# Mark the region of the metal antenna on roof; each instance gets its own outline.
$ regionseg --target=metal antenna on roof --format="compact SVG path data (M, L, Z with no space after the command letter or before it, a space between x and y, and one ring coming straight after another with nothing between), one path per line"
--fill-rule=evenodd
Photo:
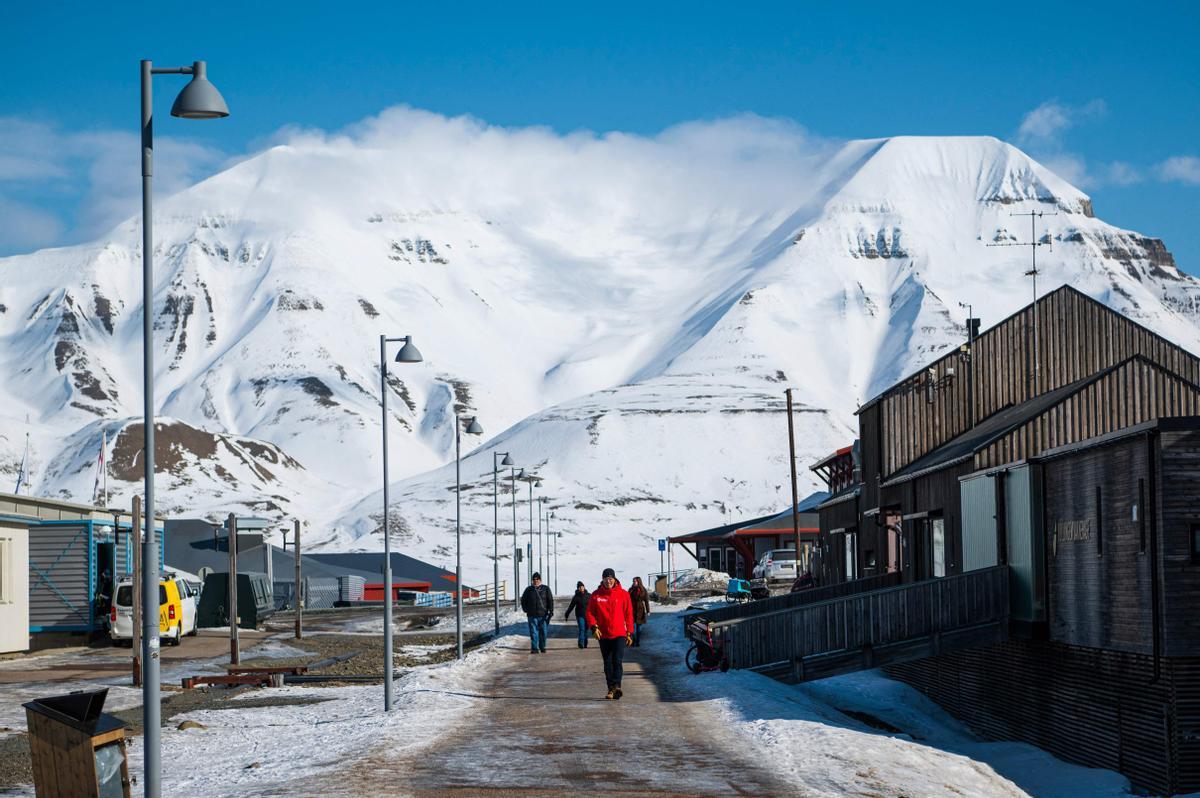
M1024 213L1009 213L1013 217L1029 216L1031 221L1031 236L1029 242L996 242L987 245L991 247L1008 246L1029 246L1031 251L1031 268L1023 274L1031 277L1033 298L1032 309L1032 329L1033 365L1029 398L1037 395L1039 390L1040 364L1038 338L1037 309L1038 294L1037 289L1037 276L1039 272L1036 261L1036 251L1039 246L1047 246L1052 248L1052 236L1046 235L1044 242L1038 238L1036 232L1036 220L1044 216L1057 216L1057 212L1032 211Z

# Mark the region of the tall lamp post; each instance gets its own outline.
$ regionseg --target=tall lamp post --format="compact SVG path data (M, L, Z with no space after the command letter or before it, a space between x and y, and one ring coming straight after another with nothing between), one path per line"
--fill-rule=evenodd
M152 187L153 165L153 121L152 76L158 74L192 75L192 79L177 96L171 110L171 116L188 119L215 119L229 116L228 107L219 92L206 78L206 61L195 61L191 67L154 68L150 59L140 61L141 125L143 308L144 475L145 516L147 533L143 544L142 607L158 607L159 560L155 526L154 461L155 449L154 424L153 318L152 307L154 293ZM158 797L161 789L161 774L159 620L157 612L144 612L142 639L144 752L143 795Z
M532 584L533 562L532 556L534 536L533 528L534 506L533 489L536 484L539 488L541 485L541 481L536 475L530 474L521 478L529 484L529 541L528 545L529 561L527 568L527 578L529 583Z
M512 501L513 535L514 593L514 611L518 609L521 595L520 586L520 563L517 518L517 502L518 496L516 483L523 477L524 473L523 469L519 472L513 467L510 471Z
M388 438L387 434L388 414L387 405L388 387L387 383L388 367L386 352L388 342L405 342L395 357L395 362L406 364L423 362L422 355L412 342L411 336L389 338L385 335L380 335L380 362L382 429L383 494L384 577L384 689L385 711L391 711L393 702L393 630L392 605L393 599L390 539L388 452Z
M542 524L546 517L546 496L538 496L538 570L544 572L545 576L550 576L550 572L546 571L546 566L542 564L541 555L542 550L546 547L546 532L544 524ZM550 582L550 580L545 581Z
M455 413L455 424L456 480L455 492L456 498L456 517L455 521L456 543L456 569L455 573L456 597L456 657L461 660L463 656L463 636L462 632L463 604L463 591L461 553L461 482L460 475L461 453L461 433L465 427L465 432L480 436L484 430L475 417L465 417Z
M494 516L494 579L493 583L494 603L494 620L495 636L499 635L499 576L498 553L498 467L503 466L510 466L514 465L509 452L493 452L493 494ZM497 457L501 454L505 455L503 460L498 462Z

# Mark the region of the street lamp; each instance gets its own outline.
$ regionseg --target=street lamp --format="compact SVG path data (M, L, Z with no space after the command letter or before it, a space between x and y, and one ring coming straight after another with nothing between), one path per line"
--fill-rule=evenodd
M154 457L155 451L154 424L153 319L152 306L154 293L152 187L153 163L153 121L152 76L156 74L191 74L192 79L177 96L171 110L172 116L188 119L214 119L229 116L228 107L219 92L206 78L206 61L194 61L191 67L154 68L150 59L140 62L141 124L143 307L144 472L145 513L147 533L143 544L142 607L158 607L159 571L158 543L155 534ZM157 612L143 612L142 653L143 721L145 750L143 780L145 795L158 797L161 789L161 773L159 620Z
M520 581L519 577L520 565L517 520L517 491L516 482L524 476L524 469L518 472L513 467L510 472L512 500L513 534L514 596L514 612L519 608L520 596Z
M559 574L558 548L557 541L563 537L563 532L556 532L553 537L554 543L554 567L555 591L557 594L557 577ZM552 512L550 515L551 519L555 517Z
M528 546L529 562L527 568L527 577L530 584L532 583L533 563L532 557L534 536L533 529L534 506L533 489L536 483L536 487L541 487L541 483L540 478L533 474L525 475L523 469L521 479L529 484L529 542Z
M544 535L543 525L544 515L544 508L545 496L539 496L537 501L538 505L538 568L540 572L544 572L548 578L548 574L543 563ZM549 584L549 578L545 581Z
M463 603L463 591L461 557L461 485L460 474L461 452L461 433L464 427L468 434L483 435L483 429L475 417L463 417L456 413L455 418L456 482L455 492L456 496L456 519L455 523L456 539L456 653L457 659L463 659L462 609Z
M420 363L424 358L412 342L412 336L390 338L380 335L380 367L382 424L383 499L384 570L384 677L385 711L391 711L393 702L393 687L392 683L393 663L392 605L393 597L390 540L388 453L388 441L387 432L388 414L387 405L388 387L387 383L388 369L386 351L388 342L405 341L395 357L395 362L405 364Z
M494 579L493 583L494 603L494 616L495 636L499 635L499 584L498 547L498 467L503 466L513 466L514 462L508 452L500 453L493 451L493 489L494 519ZM501 454L505 455L502 461L497 461L497 457Z

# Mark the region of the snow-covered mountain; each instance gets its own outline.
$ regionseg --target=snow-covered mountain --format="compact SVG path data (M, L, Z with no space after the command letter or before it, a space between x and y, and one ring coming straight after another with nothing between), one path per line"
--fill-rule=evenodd
M785 507L789 499L783 388L794 388L803 491L817 487L804 465L855 437L855 406L962 337L969 304L988 326L1029 301L1028 248L988 246L1030 240L1029 211L1047 211L1037 224L1042 290L1068 282L1195 351L1200 351L1200 283L1180 272L1161 242L1097 220L1088 197L1010 145L991 138L896 138L826 145L788 127L749 118L674 129L652 139L508 130L399 108L342 137L300 135L158 204L154 306L161 504L173 514L219 516L234 509L308 521L307 540L330 548L379 548L381 488L378 336L412 334L426 362L389 367L394 533L401 549L450 565L453 557L454 411L478 415L488 434L464 437L464 567L469 581L491 580L492 451L505 451L540 475L561 545L563 578L595 578L604 564L645 573L658 567L654 538ZM140 477L140 222L135 218L93 244L0 259L0 490L11 490L28 431L34 443L34 492L89 501L102 430L107 433L113 503L128 503ZM528 535L528 486L520 485L519 529ZM513 518L504 493L499 524L511 536ZM511 573L509 536L500 573Z

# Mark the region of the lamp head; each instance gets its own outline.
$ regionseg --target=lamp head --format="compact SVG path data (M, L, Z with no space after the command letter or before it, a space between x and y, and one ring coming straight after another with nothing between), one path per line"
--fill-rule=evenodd
M469 422L465 430L468 434L481 435L484 431L482 427L478 422L476 418L472 417Z
M513 461L508 453L506 453L503 459L500 464L504 466L510 466L514 465L514 461Z
M416 363L423 362L423 357L419 351L412 342L412 336L405 336L404 340L404 344L395 357L395 362L400 363Z
M192 80L187 84L176 98L171 110L171 116L190 119L215 119L229 116L229 110L221 94L206 77L206 61L195 61L193 65Z

